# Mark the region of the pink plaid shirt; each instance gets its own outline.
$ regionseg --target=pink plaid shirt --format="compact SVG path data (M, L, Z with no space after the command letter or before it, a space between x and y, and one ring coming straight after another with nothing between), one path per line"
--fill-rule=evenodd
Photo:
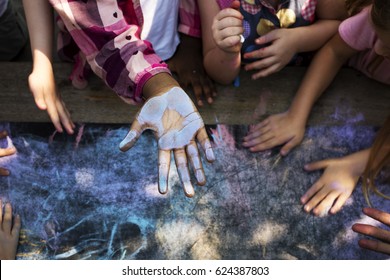
M76 87L82 87L86 85L85 77L88 72L88 68L105 81L105 83L121 97L132 103L142 103L142 89L147 80L156 74L164 72L170 73L166 63L155 53L150 42L140 39L143 23L143 16L139 0L98 1L94 0L48 0L62 19L59 21L60 35L58 41L59 56L75 62L75 66L70 78ZM200 22L196 0L180 0L178 31L193 36L200 36Z

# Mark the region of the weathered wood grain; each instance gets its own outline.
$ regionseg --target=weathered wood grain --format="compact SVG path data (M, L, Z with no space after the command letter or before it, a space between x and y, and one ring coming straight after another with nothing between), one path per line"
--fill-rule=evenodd
M222 123L231 125L236 124L251 124L267 115L285 111L288 107L304 74L306 68L291 68L287 67L283 71L261 80L253 81L248 73L241 74L239 87L229 86L218 86L218 96L213 105L206 105L199 110L206 124ZM314 107L308 124L325 124L334 125L354 119L357 123L372 125L380 125L390 111L390 87L374 81L351 69L343 69ZM96 77L92 77L88 87L83 90L74 89L68 79L71 68L71 64L61 63L55 63L54 67L59 90L75 122L88 123L130 123L139 107L126 104L118 97ZM31 62L15 62L7 63L1 62L0 67L0 122L50 122L46 112L39 110L36 106L27 86L27 78L31 70Z

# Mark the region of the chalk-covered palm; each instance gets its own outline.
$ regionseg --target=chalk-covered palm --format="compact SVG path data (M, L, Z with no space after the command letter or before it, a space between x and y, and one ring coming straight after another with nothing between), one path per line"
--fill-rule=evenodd
M120 144L120 149L125 152L133 146L144 130L149 129L153 130L158 140L159 156L159 180L158 184L160 193L165 194L168 190L168 180L171 157L171 151L173 151L176 165L186 196L191 197L194 195L194 189L190 179L190 175L188 167L188 158L193 168L198 185L204 185L206 180L197 145L196 140L200 143L205 152L206 158L209 162L215 161L215 157L201 117L193 103L184 91L178 87L174 87L162 95L150 98L143 106L137 115L128 134Z

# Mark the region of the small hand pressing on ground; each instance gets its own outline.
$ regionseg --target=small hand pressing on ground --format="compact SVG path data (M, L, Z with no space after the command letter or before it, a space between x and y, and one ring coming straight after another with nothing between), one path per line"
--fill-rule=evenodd
M304 206L304 209L307 213L312 211L315 216L324 216L328 214L335 214L340 210L352 193L356 186L357 182L363 171L369 155L369 150L364 150L338 159L329 159L308 164L305 166L305 170L310 171L325 169L323 174L301 198L301 202Z
M16 149L14 146L10 146L6 148L0 148L0 157L12 155L16 153ZM7 169L3 168L0 167L0 176L8 176L10 173ZM6 138L8 135L6 131L1 131L0 134L0 139Z
M60 94L57 90L53 72L50 67L48 71L47 69L42 67L42 69L36 70L31 73L28 79L29 87L34 97L37 107L41 110L46 110L49 116L57 131L62 133L64 127L68 134L73 134L75 126L71 119L70 114L65 104L62 99Z
M0 260L15 260L16 256L17 249L21 225L20 215L16 215L13 220L12 213L12 207L10 203L6 203L4 207L4 216L3 213L3 204L0 199L0 225L1 223L0 232Z
M370 225L356 223L352 226L352 230L358 233L362 234L375 239L363 239L359 240L359 246L366 249L386 254L390 255L390 231L377 227ZM376 209L370 208L364 208L363 211L364 214L376 220L389 227L390 227L390 214Z
M168 190L168 180L171 157L171 153L173 150L176 165L184 190L186 196L191 197L195 194L193 186L190 180L190 175L188 167L188 160L190 161L195 174L198 185L204 185L206 180L197 145L195 139L199 142L204 150L207 160L210 162L216 160L202 119L195 106L185 92L180 87L174 87L161 95L149 98L138 113L133 123L129 132L125 138L120 144L120 149L125 152L133 146L144 130L151 129L158 140L159 155L158 159L159 163L159 180L158 184L160 193L165 194Z
M284 156L288 154L292 148L298 145L303 140L305 129L305 122L301 122L287 111L279 114L273 115L251 128L248 134L244 139L243 146L249 148L250 151L257 152L267 150L279 145L283 145L280 151L281 155Z

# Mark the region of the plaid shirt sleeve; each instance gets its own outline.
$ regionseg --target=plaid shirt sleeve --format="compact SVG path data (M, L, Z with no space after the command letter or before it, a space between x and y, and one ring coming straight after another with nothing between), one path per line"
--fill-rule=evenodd
M121 97L133 103L142 103L142 89L147 80L156 74L164 72L169 73L168 67L154 51L150 42L140 39L142 20L142 13L137 1L81 1L59 0L49 0L61 18L68 32L83 54L90 67L95 74L105 81L105 83Z
M197 0L180 0L179 13L179 22L178 31L185 34L195 37L201 37L201 28L199 11L198 7Z

